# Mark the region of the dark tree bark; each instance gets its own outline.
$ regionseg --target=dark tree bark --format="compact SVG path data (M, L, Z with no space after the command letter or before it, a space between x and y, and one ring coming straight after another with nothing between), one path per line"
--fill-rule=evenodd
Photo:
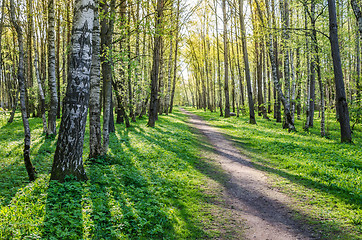
M27 171L28 175L30 181L34 181L36 178L36 173L35 169L32 164L30 157L31 135L27 114L25 100L25 90L24 67L24 56L23 39L23 35L21 27L19 21L15 17L15 12L14 1L10 0L10 8L11 22L16 31L18 40L19 50L19 56L18 77L20 96L21 112L24 130L24 149L23 153L25 166Z
M84 137L88 109L90 80L90 73L92 61L92 35L95 5L93 0L76 0L74 6L74 12L71 51L70 49L71 56L69 68L68 84L65 98L64 99L64 108L60 127L58 140L51 173L51 180L56 180L63 182L66 176L73 176L78 180L88 180L84 170L82 157Z
M339 117L341 136L341 142L351 142L352 140L349 115L347 101L345 91L341 62L339 47L338 36L338 27L337 23L335 1L333 0L328 0L329 21L330 31L331 52L332 54L334 74L335 79L336 99L336 108L339 113Z
M156 30L154 38L153 62L152 66L151 77L151 93L149 111L149 119L147 125L154 128L158 112L157 113L158 108L157 103L158 105L158 80L160 64L160 52L162 44L163 14L164 4L164 0L157 0L157 9L155 21L155 28Z

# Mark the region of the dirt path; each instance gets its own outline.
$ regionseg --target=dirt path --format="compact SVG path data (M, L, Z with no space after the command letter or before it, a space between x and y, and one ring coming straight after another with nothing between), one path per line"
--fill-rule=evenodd
M209 142L215 150L211 157L213 161L219 163L222 169L228 174L229 180L226 186L226 192L224 195L225 200L238 213L237 215L245 220L246 224L244 234L246 239L267 240L292 240L299 239L303 240L310 239L316 239L308 227L291 219L290 199L286 195L279 192L268 184L266 175L261 171L254 168L250 160L244 156L233 146L233 142L227 139L215 128L210 126L199 117L186 111L181 109L184 113L188 115L190 124L206 136Z

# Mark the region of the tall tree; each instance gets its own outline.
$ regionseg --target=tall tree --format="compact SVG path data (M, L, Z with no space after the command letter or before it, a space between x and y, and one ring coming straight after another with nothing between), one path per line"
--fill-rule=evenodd
M223 35L224 41L224 82L225 102L225 114L224 116L225 118L230 117L230 112L229 93L229 85L228 83L229 79L228 74L229 68L228 64L229 66L228 60L229 62L228 55L228 46L227 21L226 4L226 0L222 0L223 21L224 25L223 30L224 37Z
M101 38L101 60L103 87L102 92L103 90L103 144L102 148L103 154L107 154L109 143L109 139L110 127L112 112L112 76L112 46L114 26L115 8L115 0L111 0L109 1L100 1L100 6L102 13L100 36Z
M356 0L351 0L351 4L355 17L356 17L359 35L360 40L357 40L357 49L358 47L357 54L357 79L356 83L357 97L357 101L359 101L361 100L361 96L360 75L360 52L361 54L360 47L360 41L362 38L362 14L361 9Z
M246 36L246 31L244 18L243 11L243 0L239 0L239 12L240 22L241 36L242 42L243 56L244 60L245 74L247 85L247 90L249 109L249 122L252 124L256 124L254 108L254 104L252 92L251 81L250 69L249 64L247 47Z
M56 127L56 123L58 103L56 80L55 65L55 33L54 29L55 21L54 4L54 0L48 0L48 82L50 93L50 108L48 114L48 131L47 136L54 136L57 134Z
M101 133L101 126L100 117L101 113L100 98L100 63L101 65L100 56L100 28L98 13L99 1L95 0L95 6L93 27L92 42L92 62L90 76L90 88L89 111L89 125L90 129L89 136L90 151L89 158L96 158L102 154L101 142L102 138Z
M94 18L94 11L95 7L94 0L75 0L74 7L73 27L71 41L69 73L69 80L64 101L64 107L54 159L51 174L51 180L56 180L63 182L66 176L72 176L79 180L86 180L87 176L84 170L82 157L84 137L87 117L89 97L90 79L90 73L92 61L92 34Z
M151 75L151 96L149 110L149 119L147 125L154 128L158 112L157 113L158 106L157 108L158 100L158 78L160 69L160 53L162 45L163 17L164 4L164 0L157 0L157 6L155 18L155 28L153 56L152 70Z
M19 16L17 19L15 16L15 11L14 0L10 0L10 19L12 24L16 31L17 35L19 51L18 75L17 78L18 78L20 95L20 103L22 119L24 130L24 148L23 153L25 166L27 171L28 175L30 181L34 181L36 178L36 173L35 169L32 164L30 157L31 135L27 112L25 101L25 89L24 66L24 60L23 33L22 29L20 25Z
M329 23L330 33L331 52L332 54L334 74L336 95L336 107L339 114L339 118L341 135L341 142L351 142L352 140L349 115L348 106L345 91L341 61L339 46L338 35L338 27L337 22L335 0L328 0Z
M275 55L275 51L273 43L273 37L271 32L269 32L269 39L267 43L269 50L269 56L272 68L272 72L274 84L280 98L283 104L284 108L284 112L286 117L286 121L287 127L290 131L296 131L290 110L290 105L288 101L286 99L283 92L279 82L278 70L277 67ZM270 18L269 4L268 0L266 0L268 25L269 25L271 30L271 28L272 24ZM265 24L264 17L260 9L260 7L257 0L256 0L259 16L261 19L261 21L265 27ZM274 5L274 1L272 0L272 8Z
M214 0L215 16L215 20L216 26L215 24L216 36L216 43L217 61L217 75L219 91L218 90L219 100L220 115L222 118L223 114L223 110L222 105L223 107L222 100L222 92L221 73L221 67L220 58L219 43L218 24L218 16L217 11L218 7L217 4L217 0Z
M40 101L40 106L43 124L43 133L47 134L47 125L45 109L45 97L44 93L41 79L39 69L39 63L38 59L39 59L37 46L36 43L35 31L32 32L33 36L34 42L33 40L34 56L34 64L37 82L38 84L39 93Z

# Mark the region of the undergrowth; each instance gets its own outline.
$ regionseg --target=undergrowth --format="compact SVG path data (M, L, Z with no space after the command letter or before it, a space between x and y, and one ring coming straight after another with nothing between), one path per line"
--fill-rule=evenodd
M129 129L125 129L123 125L116 125L116 132L110 135L110 148L106 157L89 160L85 157L85 167L89 181L81 183L74 181L70 178L64 183L49 180L49 173L55 149L56 139L46 139L42 132L41 119L29 118L32 135L31 159L38 172L38 179L32 183L28 182L24 164L22 160L23 132L20 115L16 115L14 123L10 124L3 121L0 127L0 153L1 157L0 168L0 239L201 239L217 237L221 234L217 229L210 229L206 225L213 217L210 209L221 209L209 200L215 197L213 190L203 191L208 179L197 167L199 160L200 147L198 141L185 122L187 118L176 110L174 114L167 116L161 116L154 129L146 127L146 120L140 120ZM83 157L89 154L89 136L86 132Z
M241 152L252 159L256 167L270 173L274 179L274 185L295 197L300 203L299 210L300 216L295 216L315 225L324 233L326 239L362 239L362 132L361 125L356 125L353 134L353 144L344 144L340 143L339 123L335 121L333 116L329 116L327 124L328 137L320 137L319 130L320 119L316 118L313 128L308 131L303 131L303 123L300 119L296 121L297 132L289 132L281 127L281 123L277 123L273 120L267 120L257 117L257 125L248 124L248 116L225 118L220 117L218 112L213 113L187 108L187 110L203 117L210 124L218 128L236 143Z

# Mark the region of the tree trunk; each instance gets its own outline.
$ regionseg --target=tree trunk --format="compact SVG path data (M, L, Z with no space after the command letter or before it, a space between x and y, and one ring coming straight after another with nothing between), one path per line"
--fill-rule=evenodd
M47 134L47 126L45 108L45 98L41 80L40 75L39 69L38 52L36 44L35 31L33 33L34 42L33 40L34 56L34 63L36 75L36 77L38 85L40 100L40 105L42 118L43 124L43 133Z
M254 109L254 104L252 92L251 80L249 63L248 56L247 48L246 35L245 23L243 13L243 0L239 0L239 8L240 24L242 43L243 54L245 69L245 74L247 85L248 98L249 110L249 123L252 124L256 124Z
M131 19L131 7L132 3L131 1L127 1L128 5L128 16L127 31L127 35L128 61L128 66L127 64L128 71L128 82L127 80L128 85L129 105L130 117L132 122L136 122L134 110L134 95L132 85L132 70L131 51L131 31L130 27Z
M334 0L328 0L329 19L330 33L331 50L333 62L334 74L335 79L336 99L337 100L336 107L339 113L339 118L341 134L341 142L351 142L352 140L349 115L347 102L345 92L341 62L339 47L338 38L338 29L336 15L336 9Z
M289 9L288 0L283 0L283 1L279 3L282 5L281 8L282 21L283 35L282 42L284 57L284 87L285 99L289 106L290 106L290 63L289 52L289 48L288 46L290 37L288 27L289 29ZM288 126L290 123L287 122L289 118L285 116L285 127L289 127ZM293 121L293 117L289 119ZM290 124L294 125L294 121ZM284 115L286 114L284 110Z
M30 181L34 181L36 178L36 173L35 169L32 164L30 157L31 134L28 120L25 102L25 90L24 67L24 58L23 39L23 35L21 27L19 22L15 18L15 11L14 4L13 0L10 0L10 8L11 22L16 31L18 40L19 48L19 56L18 77L20 96L21 112L24 130L24 149L23 153L25 166L27 171L28 175Z
M153 61L151 76L151 94L149 110L149 119L147 125L154 128L158 112L157 113L158 105L157 107L158 99L158 82L160 59L160 52L162 44L163 14L164 4L164 0L157 0L157 11L155 21L155 28L156 30L154 38L154 42ZM177 50L177 45L176 48Z
M360 84L361 66L361 56L360 41L360 37L357 37L356 42L356 49L357 47L356 56L357 54L356 65L357 74L356 83L356 101L358 106L360 106L361 102L360 103L361 98L360 89Z
M240 61L240 51L239 42L236 43L237 49L237 56L236 54L237 59L238 75L239 79L240 93L240 105L239 105L241 108L243 112L244 110L244 102L245 104L244 95L244 91L243 76ZM236 38L239 39L238 35L237 34Z
M90 88L89 111L89 143L90 149L89 158L95 158L99 157L102 153L102 143L101 126L100 117L101 113L100 98L100 44L100 27L98 15L98 9L99 5L98 0L95 0L95 6L93 26L92 41L92 62L90 76Z
M167 89L165 99L165 105L164 112L167 116L168 115L170 104L171 85L172 81L172 68L173 44L173 37L171 32L171 34L169 55L168 66L168 78ZM173 12L171 9L171 19L173 15ZM176 24L178 24L177 22Z
M284 96L282 89L279 83L278 71L277 67L276 60L274 53L273 42L273 36L270 32L269 35L269 41L267 41L267 43L269 50L269 55L272 68L273 79L275 87L278 92L278 96L279 96L282 102L284 107L284 111L286 118L286 123L289 130L290 131L294 131L296 130L293 122L290 110L290 105L289 103ZM268 21L268 26L272 26L270 19L269 8L267 9ZM272 0L272 8L274 5L274 1ZM266 1L267 3L266 5L268 6L268 1Z
M355 15L357 21L358 29L360 35L360 39L362 39L362 13L360 8L356 0L351 0L351 5ZM361 99L360 88L360 55L361 54L357 54L357 75L358 75L356 83L357 97L358 104ZM358 40L357 44L360 45ZM360 52L360 48L358 51ZM360 46L358 46L359 49Z
M301 87L300 70L300 49L298 46L296 54L296 78L297 88L296 105L297 119L300 120L301 112Z
M222 100L222 92L221 73L221 68L220 57L220 53L219 48L220 50L219 43L219 35L220 34L216 34L216 38L217 50L216 48L217 56L217 74L219 90L218 92L219 98L219 105L218 103L220 110L220 116L223 117L223 110L222 105L223 107ZM215 13L216 31L218 33L218 25L217 4L217 0L214 0Z
M57 14L56 19L57 17L56 32L56 52L55 65L55 69L57 84L57 117L59 120L61 113L61 100L60 95L61 97L61 93L60 88L61 90L60 81L60 6L58 2L57 7Z
M228 56L228 47L227 24L226 5L226 0L222 0L223 21L224 25L223 31L224 37L223 35L224 41L224 83L225 103L225 113L224 117L226 118L230 117L230 109L229 96L228 73L229 69Z
M74 12L71 51L71 61L69 67L69 80L66 93L64 100L64 108L60 127L58 140L51 173L51 180L56 180L63 182L67 176L73 176L78 180L88 180L84 170L82 157L83 151L84 134L86 125L89 97L90 79L90 73L92 61L92 33L95 7L93 0L76 0L74 6Z
M48 0L48 82L50 93L50 108L48 114L48 131L47 136L54 137L57 133L56 127L57 111L58 105L57 86L56 82L55 63L55 41L54 24L55 20L54 7L54 0Z
M171 97L170 104L169 113L172 113L173 107L174 97L176 85L177 75L177 68L178 48L179 38L179 34L180 22L179 24L180 16L180 0L178 0L177 3L177 11L176 24L175 39L176 37L175 44L175 56L174 60L173 81L172 85L173 84L171 93Z
M111 0L109 3L102 1L100 3L101 10L104 15L101 21L101 29L100 33L101 39L101 59L103 86L103 135L103 139L102 154L106 154L108 150L109 142L109 135L110 131L109 129L111 112L112 78L112 58L111 54L113 36L114 24L114 20L113 16L115 12L115 0Z

